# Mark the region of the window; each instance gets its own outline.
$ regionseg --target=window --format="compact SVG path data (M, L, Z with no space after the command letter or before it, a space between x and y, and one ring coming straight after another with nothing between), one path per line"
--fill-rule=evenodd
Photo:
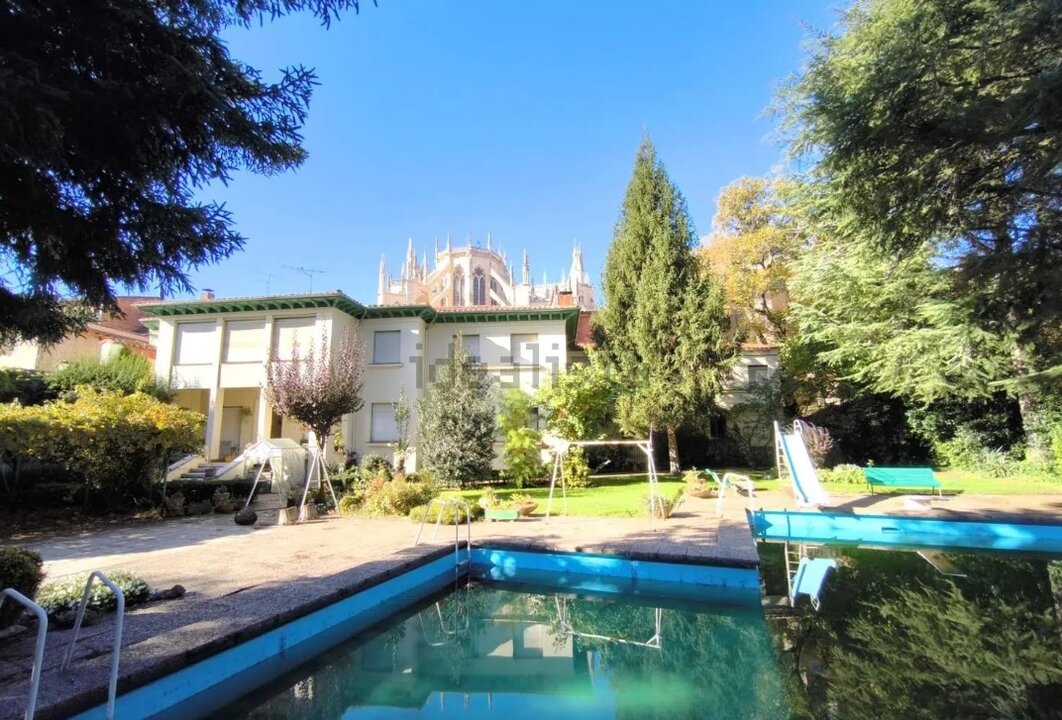
M225 324L224 362L230 363L253 362L261 362L265 357L264 336L265 325L264 320L242 320L240 321L230 321Z
M512 334L510 337L510 347L513 365L532 365L537 364L538 334Z
M457 267L453 274L452 301L454 306L464 306L464 292L465 282L463 268Z
M770 368L766 365L749 365L747 369L749 386L751 387L757 385L767 382L770 376Z
M461 335L460 337L464 351L472 358L473 362L477 364L481 362L480 347L480 335ZM456 341L458 336L455 336L455 343Z
M476 268L473 273L472 286L472 304L475 306L482 306L487 304L486 279L482 268Z
M401 336L401 331L374 331L373 364L392 364L401 362L400 354Z
M273 358L279 360L290 360L292 356L292 350L297 344L300 348L300 354L305 356L307 350L314 341L316 318L312 317L282 318L274 320L274 331Z
M214 363L216 350L215 341L216 322L179 323L176 329L174 365L198 365Z
M395 409L393 403L373 403L371 407L370 428L370 441L375 443L396 442L399 438L398 428L395 418Z

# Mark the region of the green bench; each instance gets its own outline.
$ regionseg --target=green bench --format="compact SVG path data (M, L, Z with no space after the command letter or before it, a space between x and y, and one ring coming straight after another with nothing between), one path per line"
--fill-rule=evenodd
M927 488L936 490L937 494L941 495L941 484L936 478L931 467L868 467L863 470L869 488L872 493L876 487L893 488Z

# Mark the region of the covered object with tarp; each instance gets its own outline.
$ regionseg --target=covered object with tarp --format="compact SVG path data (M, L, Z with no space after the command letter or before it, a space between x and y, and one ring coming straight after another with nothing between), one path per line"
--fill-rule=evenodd
M303 488L306 478L307 450L297 442L288 438L274 438L257 443L244 453L245 458L254 464L269 465L272 477L272 491L285 497L292 488Z

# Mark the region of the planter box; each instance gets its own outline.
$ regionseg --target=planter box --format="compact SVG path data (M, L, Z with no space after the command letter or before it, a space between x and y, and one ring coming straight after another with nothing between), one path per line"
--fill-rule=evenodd
M516 520L520 515L519 511L515 509L493 509L485 509L485 518L488 520Z

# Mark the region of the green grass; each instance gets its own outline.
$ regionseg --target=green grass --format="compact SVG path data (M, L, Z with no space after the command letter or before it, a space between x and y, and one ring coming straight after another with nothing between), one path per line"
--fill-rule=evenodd
M643 473L629 475L593 476L591 488L568 490L568 512L563 514L563 503L559 485L556 490L552 513L577 516L616 517L648 517L643 501L648 492L647 476ZM993 478L962 470L940 470L935 474L942 483L944 494L1020 495L1025 494L1062 494L1062 480L1035 475L1017 475L1006 478ZM747 475L753 479L757 492L784 490L783 484L774 477L773 470L754 470L746 468L726 468L715 470L720 476L729 471ZM521 490L510 488L495 488L496 495L503 501L518 493L529 494L539 505L532 516L544 516L549 492L548 486ZM827 483L823 485L830 495L858 495L867 493L865 485ZM660 476L660 492L667 496L676 496L685 485L680 478L672 476ZM457 491L445 491L444 496L464 498L474 503L484 491L480 488ZM901 491L909 495L910 489Z
M587 489L568 489L567 512L563 511L564 503L559 485L556 489L552 513L577 516L618 517L649 517L644 507L644 499L648 493L648 478L644 473L633 475L597 476L592 478L593 486ZM513 494L528 494L539 504L532 516L545 516L549 487L519 489L507 488L495 488L496 495L503 501ZM659 493L669 497L676 496L685 485L680 478L662 475L659 480ZM443 496L464 498L470 502L475 502L484 490L478 488L458 491L445 491Z
M1062 480L1040 475L1019 474L1009 477L997 478L980 475L974 472L955 469L935 470L935 475L942 485L943 494L1023 495L1036 494L1062 494ZM840 483L824 483L823 487L830 495L862 495L868 492L865 485ZM770 478L756 482L756 490L784 490L782 483L776 479ZM877 489L875 494L908 494L918 492L918 488L906 488L893 491Z

